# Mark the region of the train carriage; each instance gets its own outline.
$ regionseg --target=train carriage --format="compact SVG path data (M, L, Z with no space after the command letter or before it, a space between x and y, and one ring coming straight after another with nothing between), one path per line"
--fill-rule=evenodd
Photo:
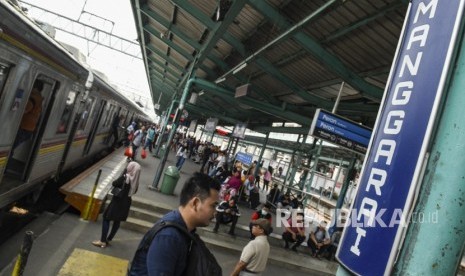
M89 161L97 154L107 149L113 143L108 139L111 128L111 124L115 116L123 115L126 119L121 122L126 123L134 118L149 119L138 106L125 98L87 65L79 61L61 45L51 38L18 8L6 1L0 0L0 119L1 123L0 140L0 209L39 188L45 180L58 176L65 171ZM28 113L30 106L37 107L37 122L33 131L24 132L22 126L23 116ZM37 86L41 87L41 99L37 100L31 91ZM124 137L121 132L118 137Z

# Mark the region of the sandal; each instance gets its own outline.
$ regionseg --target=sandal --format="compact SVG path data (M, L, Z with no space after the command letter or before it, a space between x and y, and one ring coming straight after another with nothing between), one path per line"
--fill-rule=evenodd
M107 243L99 241L93 241L92 243L93 245L101 248L105 248L107 245Z

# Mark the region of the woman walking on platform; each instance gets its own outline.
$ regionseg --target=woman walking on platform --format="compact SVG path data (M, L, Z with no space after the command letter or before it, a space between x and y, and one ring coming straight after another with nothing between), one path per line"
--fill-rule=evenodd
M105 248L114 237L120 225L120 221L126 221L132 201L131 196L136 193L139 185L139 179L141 167L137 162L131 160L126 169L126 178L121 197L113 196L111 202L105 210L103 214L102 231L100 240L94 241L91 243L98 247ZM110 227L110 221L113 221L112 229L109 235L108 234Z

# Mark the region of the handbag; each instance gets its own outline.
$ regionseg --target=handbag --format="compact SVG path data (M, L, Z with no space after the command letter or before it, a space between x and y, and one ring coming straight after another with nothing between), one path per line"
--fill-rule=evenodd
M145 149L142 149L141 154L141 158L144 159L146 158L147 154Z
M132 158L133 155L132 146L128 146L125 150L124 155L128 157Z
M111 193L113 196L122 198L124 193L123 193L126 177L125 173L124 173L112 182L112 189L110 193Z

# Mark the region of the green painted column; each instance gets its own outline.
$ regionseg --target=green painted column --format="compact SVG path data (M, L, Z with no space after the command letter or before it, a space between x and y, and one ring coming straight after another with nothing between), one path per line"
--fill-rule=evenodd
M316 144L319 142L317 150L317 152L315 155L315 156L312 154L310 161L311 164L311 160L313 157L314 156L315 158L313 169L311 169L310 177L307 183L306 191L309 192L311 191L311 186L313 182L314 175L317 170L317 166L319 161L319 157L321 154L322 147L322 143L323 141L318 139L314 139L312 146L312 150L314 150L316 148Z
M269 132L267 132L266 135L263 145L261 149L257 164L257 166L255 168L254 175L257 176L258 174L259 168L259 164L261 164L264 152L266 148L268 142L269 136Z
M347 169L347 174L342 185L336 204L334 211L334 212L331 223L332 224L329 230L330 233L333 233L335 229L340 225L337 224L341 222L338 221L338 215L340 215L340 211L342 210L344 202L350 182L350 181L354 180L352 178L351 171L355 169L355 166L357 158L357 154L354 153L352 158Z
M195 76L194 78L190 78L187 82L182 94L177 110L174 117L172 126L167 142L167 146L169 146L179 125L179 121L181 116L182 111L183 111L186 99L190 89L195 82L196 81ZM148 185L149 189L158 190L158 184L161 178L164 167L167 160L168 155L170 151L168 147L162 156L159 164L156 171L154 179L152 185Z
M300 163L300 151L298 154L297 159L299 160L295 160L297 151L297 148L294 148L292 154L289 164L289 168L285 180L283 184L283 188L282 192L284 192L284 187L287 186L287 190L286 193L290 192L290 188L293 186L294 182L295 175L297 171L297 165L295 165ZM300 133L296 142L299 143L302 136Z
M453 62L450 85L445 94L445 103L439 118L437 131L433 137L430 155L421 185L421 189L407 233L405 241L401 249L399 260L394 269L394 275L456 275L465 241L465 126L464 117L465 95L464 91L465 83L465 65L464 40L462 36L462 41L456 45L461 45L457 59Z
M173 100L168 110L164 121L162 127L161 131L159 132L153 156L158 157L162 139L163 139L164 134L169 121L169 117L173 109L174 105L177 101L175 100Z

